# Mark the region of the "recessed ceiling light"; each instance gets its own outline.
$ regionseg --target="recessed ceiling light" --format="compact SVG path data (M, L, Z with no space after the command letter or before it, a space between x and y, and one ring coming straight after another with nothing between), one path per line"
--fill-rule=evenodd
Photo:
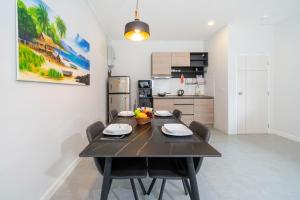
M208 24L208 26L212 26L216 23L213 21L209 21Z

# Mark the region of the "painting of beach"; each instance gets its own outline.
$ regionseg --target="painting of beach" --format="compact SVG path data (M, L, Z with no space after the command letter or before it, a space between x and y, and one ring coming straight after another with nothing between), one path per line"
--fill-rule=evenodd
M17 23L18 55L17 80L26 81L46 82L57 83L83 85L90 85L90 62L87 58L90 48L89 42L82 37L77 31L68 26L62 16L56 15L54 11L45 3L41 0L17 0Z

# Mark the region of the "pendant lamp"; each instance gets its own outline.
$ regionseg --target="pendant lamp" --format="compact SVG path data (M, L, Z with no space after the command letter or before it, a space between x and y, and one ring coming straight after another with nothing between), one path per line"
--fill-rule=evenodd
M140 20L138 9L138 0L137 1L135 13L135 20L130 22L126 24L125 29L124 35L125 39L132 41L141 41L146 40L150 37L150 33L149 26L148 24Z

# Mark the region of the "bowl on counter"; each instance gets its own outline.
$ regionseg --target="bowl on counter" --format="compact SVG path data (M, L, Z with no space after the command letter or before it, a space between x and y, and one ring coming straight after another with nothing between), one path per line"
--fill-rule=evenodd
M171 93L163 92L159 92L157 95L160 97L164 97L168 94L172 94Z

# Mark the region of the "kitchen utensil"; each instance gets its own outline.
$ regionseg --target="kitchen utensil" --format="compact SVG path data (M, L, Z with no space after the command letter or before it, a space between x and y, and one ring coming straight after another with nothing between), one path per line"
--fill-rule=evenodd
M184 75L182 74L181 73L180 79L180 83L183 84L185 79Z
M117 136L103 137L100 138L100 140L118 140L122 139L127 135L122 135L118 136L120 135Z

